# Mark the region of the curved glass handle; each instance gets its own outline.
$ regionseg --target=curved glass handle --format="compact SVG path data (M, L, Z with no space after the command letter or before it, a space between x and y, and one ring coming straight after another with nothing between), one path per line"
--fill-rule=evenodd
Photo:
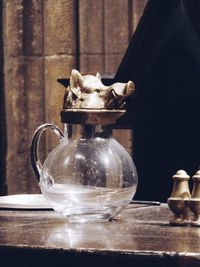
M55 125L50 123L46 123L38 127L35 132L32 139L30 151L31 164L35 175L38 181L39 182L42 166L41 162L39 158L38 149L40 138L42 134L46 129L50 129L58 136L60 140L64 138L64 135L60 129Z

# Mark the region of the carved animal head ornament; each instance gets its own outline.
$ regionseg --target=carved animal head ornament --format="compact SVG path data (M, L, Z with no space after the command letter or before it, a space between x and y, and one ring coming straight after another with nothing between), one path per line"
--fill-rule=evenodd
M133 93L135 88L134 84L131 80L126 83L120 83L118 82L106 87L101 81L101 75L97 72L96 76L90 75L86 75L82 76L80 72L74 69L71 73L70 81L70 85L66 89L64 100L64 109L119 109L123 107L125 103L125 99Z

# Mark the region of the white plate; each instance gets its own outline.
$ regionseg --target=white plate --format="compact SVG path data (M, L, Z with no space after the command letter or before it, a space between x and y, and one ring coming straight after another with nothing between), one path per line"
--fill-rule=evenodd
M51 209L51 208L45 199L42 194L20 194L18 195L12 195L4 196L0 197L0 209Z

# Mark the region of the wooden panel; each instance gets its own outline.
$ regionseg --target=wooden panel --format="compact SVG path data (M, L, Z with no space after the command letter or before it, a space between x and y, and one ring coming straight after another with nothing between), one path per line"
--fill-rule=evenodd
M132 15L133 13L132 24L133 32L135 31L138 25L140 19L143 13L143 12L148 0L132 0Z
M16 56L18 56L23 54L23 45L22 41L23 35L23 25L22 21L23 15L23 11L22 0L10 0L6 1L4 0L3 21L4 25L4 43L5 61L7 57Z
M105 58L105 62L106 74L111 75L115 76L114 75L121 61L123 54L106 54Z
M33 176L30 175L29 150L30 143L33 127L40 123L43 119L44 113L42 108L43 106L42 90L43 86L43 79L41 75L43 66L41 58L37 55L42 53L41 42L42 35L41 14L39 11L42 7L41 1L23 2L25 1L5 1L4 8L4 53L5 57L4 70L6 74L4 78L5 95L6 103L7 146L6 169L6 177L8 188L8 194L24 192L34 192L38 190ZM34 114L37 119L34 119L32 105L34 102ZM32 38L29 37L32 31ZM29 35L26 31L30 31ZM31 39L26 39L26 37Z
M104 49L104 30L103 26L104 24L103 18L104 12L104 1L94 0L82 0L80 1L79 2L79 19L80 41L80 53L83 54L102 54Z
M109 74L115 73L117 69L123 55L128 45L129 39L129 20L128 9L129 5L127 0L115 0L117 1L109 0L105 0L105 29L104 27L105 33L105 72ZM117 58L117 63L116 61Z
M32 55L34 56L43 54L43 29L42 31L43 23L43 13L42 15L43 7L43 1L41 0L33 0L29 1L23 1L23 50L25 54L30 56Z
M57 125L62 128L60 117L60 112L62 108L63 104L64 91L64 87L57 82L57 78L69 77L71 69L75 67L76 60L76 56L69 56L61 55L63 56L47 57L45 59L45 106L46 112L45 110L46 115L45 120L47 122L53 123ZM57 138L52 134L48 134L46 143L47 147L47 152L54 148L57 142Z
M45 98L45 121L54 123L59 126L62 127L60 120L60 112L63 106L64 88L57 81L58 78L69 77L72 69L77 67L77 46L78 48L77 39L77 19L76 21L77 13L77 1L67 0L56 1L52 0L48 0L44 2L44 51L45 57L44 61L45 63L44 67L45 69L44 76L45 84L44 88ZM48 133L46 143L47 153L56 146L57 140L53 135Z
M27 193L34 192L38 192L40 191L36 181L36 179L33 173L30 161L29 150L33 134L37 127L42 124L45 120L44 107L44 102L43 79L43 72L40 71L43 69L43 58L39 57L28 57L26 60L26 73L25 71L26 79L26 102L27 122L26 128L27 130L27 142L26 153L28 157L28 165L23 167L28 170L28 176L26 177L27 181ZM45 141L46 140L42 139L39 151L40 157L42 161L45 156L46 152L45 145Z
M27 171L24 167L27 163L27 156L22 154L25 151L27 136L24 130L26 120L24 111L25 101L24 67L24 60L22 56L23 52L22 36L23 32L23 27L22 22L23 12L22 1L16 1L6 1L4 4L4 23L5 27L4 34L4 40L5 62L4 72L6 73L4 87L5 85L6 113L7 137L7 147L6 170L7 177L8 193L17 192L19 189L26 190L26 183ZM13 42L10 41L12 37Z
M43 16L42 11L43 5L42 0L33 0L24 2L23 11L23 44L24 52L26 56L25 61L25 69L24 73L26 96L26 109L25 111L27 115L26 121L27 139L27 145L25 154L26 154L28 158L28 162L27 166L24 166L28 173L26 179L27 187L26 192L29 193L35 192L39 192L40 190L33 173L30 161L29 153L29 149L31 142L32 137L35 130L40 124L44 122L44 96L43 87L44 83L43 74L43 41ZM39 152L41 159L44 159L45 153L45 143L42 139Z
M59 115L63 105L64 87L57 82L57 78L62 78L70 75L71 69L74 67L76 58L73 56L68 56L62 55L64 56L46 57L45 60L45 99L46 107L45 105L46 111L46 120L55 123L59 123L60 121L60 115Z
M44 19L43 17L44 25L44 48L45 55L63 54L75 54L77 51L76 28L76 19L75 15L76 1L70 0L61 0L57 1L53 0L43 0L44 6Z
M127 47L129 39L128 32L129 28L128 21L128 0L105 0L105 53L108 54L119 54L124 53L124 51Z
M6 175L6 129L5 108L5 101L4 82L4 69L3 71L4 64L4 60L3 41L3 1L0 1L0 100L1 98L0 105L0 131L1 135L0 140L0 195L2 195L6 194L6 187L5 183Z
M17 58L7 60L5 67L5 72L8 74L5 80L6 94L6 107L7 129L7 164L6 169L7 175L8 193L16 192L20 190L27 190L27 184L26 179L28 175L28 172L26 168L28 160L27 147L27 132L26 125L27 121L25 109L26 109L26 96L24 76L24 60Z
M98 72L102 74L104 73L104 62L105 58L104 55L90 55L82 54L84 55L80 55L80 69L82 74L96 74L94 73Z
M82 73L93 73L97 72L104 73L104 1L92 0L83 0L79 2L79 34L80 42L79 46L80 50L80 69Z

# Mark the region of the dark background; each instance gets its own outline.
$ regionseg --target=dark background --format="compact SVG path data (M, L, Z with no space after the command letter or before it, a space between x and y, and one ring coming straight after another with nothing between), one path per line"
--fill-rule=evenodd
M135 199L158 200L166 202L171 193L173 184L172 177L178 169L184 169L191 177L198 168L200 160L200 46L199 34L200 12L200 1L149 1L142 19L118 70L116 76L116 80L120 78L124 80L130 79L135 81L137 92L127 106L129 111L125 119L127 124L132 124L134 131L134 156L139 178L139 184ZM190 186L192 190L192 183L190 180Z

